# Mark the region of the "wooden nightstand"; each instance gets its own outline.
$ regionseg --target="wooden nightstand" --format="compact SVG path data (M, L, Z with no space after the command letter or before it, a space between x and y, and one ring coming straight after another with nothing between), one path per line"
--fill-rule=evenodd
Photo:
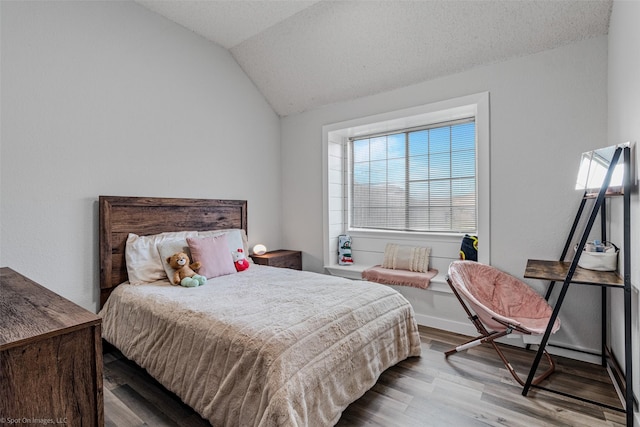
M251 255L251 257L256 264L277 267L288 268L298 270L302 270L302 260L301 251L285 250L274 250L261 255Z

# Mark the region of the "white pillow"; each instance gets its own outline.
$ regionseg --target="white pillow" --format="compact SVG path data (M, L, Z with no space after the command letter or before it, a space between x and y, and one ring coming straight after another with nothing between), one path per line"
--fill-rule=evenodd
M405 270L426 273L429 269L429 265L430 247L425 247L405 246L388 243L385 248L384 256L382 266L383 268Z
M186 237L195 237L199 234L195 231L182 231L180 232L167 232L154 235L145 236L141 236L131 233L128 236L125 251L125 259L129 282L134 285L153 282L167 277L157 247L159 243L166 241L180 239L184 239L186 246Z
M167 240L160 242L156 246L165 275L170 281L176 271L171 267L166 259L176 253L183 252L189 256L190 262L191 264L194 260L185 237L172 240ZM187 236L191 238L196 236Z

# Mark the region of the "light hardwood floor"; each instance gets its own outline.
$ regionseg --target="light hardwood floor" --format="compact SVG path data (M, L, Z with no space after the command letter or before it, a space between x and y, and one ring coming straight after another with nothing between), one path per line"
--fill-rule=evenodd
M422 357L408 359L384 372L374 387L345 410L337 426L379 426L383 427L436 426L624 426L624 413L583 402L539 389L532 389L527 397L521 396L522 388L513 379L490 346L483 345L445 359L443 352L466 340L464 336L420 326ZM132 426L211 426L205 420L147 375L145 371L123 357L119 352L113 350L105 353L104 364L105 425L121 427ZM543 384L550 388L580 395L585 398L604 402L621 409L620 401L606 371L600 366L555 356L557 371ZM534 353L504 345L505 353L516 370L525 378Z

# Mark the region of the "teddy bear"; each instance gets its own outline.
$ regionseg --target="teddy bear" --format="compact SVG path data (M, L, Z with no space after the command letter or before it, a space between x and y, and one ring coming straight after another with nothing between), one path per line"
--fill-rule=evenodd
M233 255L233 259L235 267L238 272L243 271L249 268L249 263L245 257L243 249L238 249L231 255Z
M175 271L174 275L171 281L172 285L179 285L186 287L196 287L202 285L206 282L206 277L199 275L194 271L201 267L201 263L199 262L190 263L190 260L187 254L183 252L178 252L167 258L167 262Z

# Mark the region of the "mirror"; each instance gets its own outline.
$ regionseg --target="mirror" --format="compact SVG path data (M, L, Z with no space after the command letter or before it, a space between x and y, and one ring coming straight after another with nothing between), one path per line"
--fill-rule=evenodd
M597 193L601 187L612 160L615 150L619 147L629 146L629 143L625 143L602 148L584 153L581 156L580 165L575 190L585 190L588 194L593 193ZM614 169L608 189L606 193L621 193L623 188L624 162L621 155Z

